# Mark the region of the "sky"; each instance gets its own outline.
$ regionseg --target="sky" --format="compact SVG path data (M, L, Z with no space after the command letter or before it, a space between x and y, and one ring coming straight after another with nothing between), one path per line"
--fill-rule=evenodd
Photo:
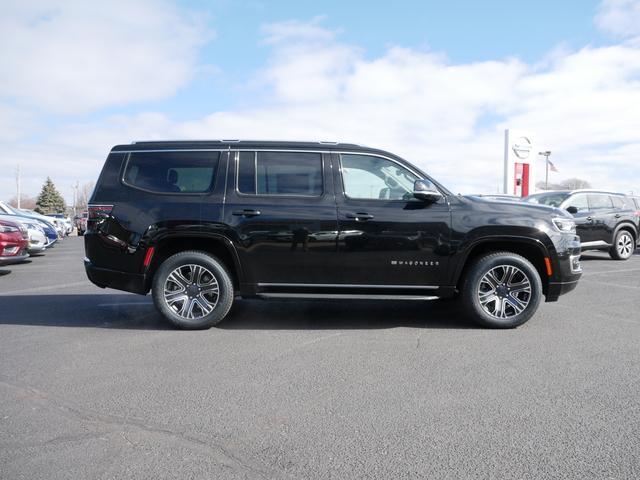
M584 178L597 188L640 192L640 0L580 0L523 2L503 1L326 1L194 0L190 1L112 0L108 2L0 0L0 200L9 200L16 192L15 168L20 164L23 193L35 197L48 175L70 203L74 184L95 181L112 145L152 139L268 139L345 141L386 149L413 162L457 193L495 193L502 183L505 128L519 129L532 135L537 149L552 151L551 159L559 171L550 173L553 182L572 177Z

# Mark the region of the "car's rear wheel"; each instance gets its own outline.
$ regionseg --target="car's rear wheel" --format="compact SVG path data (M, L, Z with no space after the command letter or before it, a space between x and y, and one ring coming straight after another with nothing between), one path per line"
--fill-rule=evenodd
M492 328L513 328L523 324L533 316L537 309L542 297L542 286L539 273L529 261L520 255L508 252L498 252L480 256L470 266L465 277L461 290L462 300L468 314L480 325Z
M222 263L214 257L206 253L197 251L188 251L178 253L166 259L161 265L154 276L152 288L152 294L155 306L169 321L179 328L188 329L198 329L209 328L222 321L229 311L232 305L234 297L233 283L229 274Z
M631 257L635 249L635 240L632 234L627 230L619 230L615 236L614 243L609 252L611 257L616 260L626 260Z

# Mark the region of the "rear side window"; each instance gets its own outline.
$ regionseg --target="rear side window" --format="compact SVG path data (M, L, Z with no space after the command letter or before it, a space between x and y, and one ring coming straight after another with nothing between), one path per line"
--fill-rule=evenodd
M309 196L321 196L323 192L322 158L320 153L276 152L240 152L238 168L237 186L240 193L258 195L286 195Z
M591 211L592 210L609 209L613 209L613 204L610 196L603 194L588 194Z
M632 207L628 206L624 198L620 196L612 196L613 204L615 208L620 209L627 209Z
M123 180L125 184L145 190L161 193L202 193L210 191L214 185L220 154L219 152L140 152L130 154L124 173Z

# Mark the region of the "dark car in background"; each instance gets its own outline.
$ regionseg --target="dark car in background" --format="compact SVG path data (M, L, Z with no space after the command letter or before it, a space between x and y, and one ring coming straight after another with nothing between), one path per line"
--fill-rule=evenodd
M88 224L85 236L85 268L93 284L143 294L151 290L155 305L165 318L181 328L207 328L223 320L236 297L362 299L416 301L458 296L472 319L487 327L514 328L532 317L543 298L549 303L575 288L580 277L580 246L572 217L565 211L550 207L454 195L418 168L392 153L351 144L316 142L189 141L181 142L138 142L114 147L107 158L88 206Z
M565 210L572 214L576 223L576 230L580 238L582 250L607 250L612 258L618 260L626 260L632 256L638 243L640 234L639 215L639 209L632 198L620 193L592 190L575 190L573 191L552 191L535 194L523 198L523 202L557 207Z
M29 242L29 238L27 230L21 223L2 219L0 219L0 265L5 265L22 261L29 257L27 250Z
M87 223L88 213L84 212L74 217L75 222L75 226L77 231L78 236L83 236L86 231L87 227Z

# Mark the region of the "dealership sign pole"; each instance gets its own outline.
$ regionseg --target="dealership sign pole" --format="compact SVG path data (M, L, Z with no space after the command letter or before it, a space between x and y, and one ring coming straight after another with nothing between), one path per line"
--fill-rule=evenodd
M503 190L504 194L522 197L534 193L536 177L535 150L531 135L527 133L509 129L506 129L505 134L504 167Z

